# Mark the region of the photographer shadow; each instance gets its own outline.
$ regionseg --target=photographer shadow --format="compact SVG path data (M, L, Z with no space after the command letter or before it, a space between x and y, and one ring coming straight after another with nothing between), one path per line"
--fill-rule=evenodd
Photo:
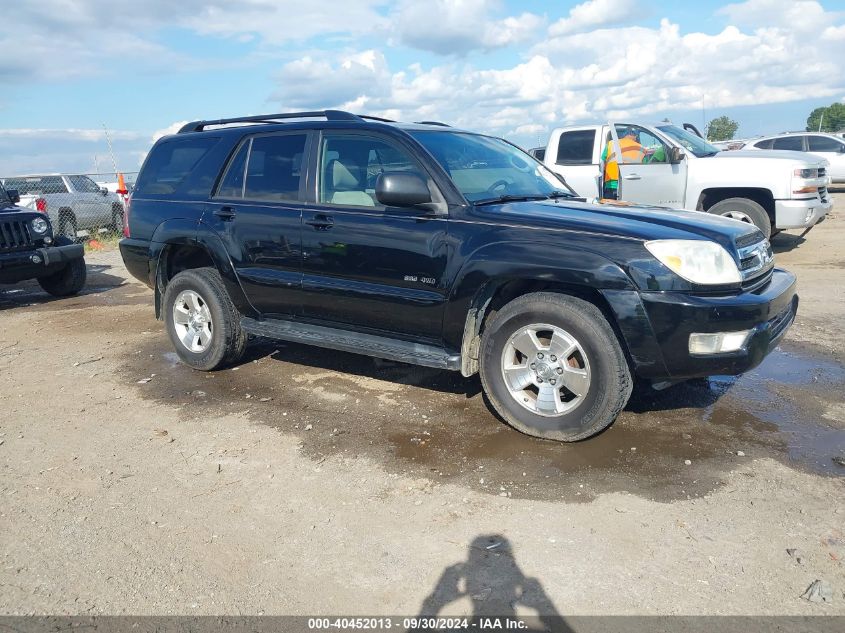
M450 566L445 569L433 590L422 603L418 619L446 617L440 613L449 605L469 599L473 610L470 619L477 626L489 618L520 620L528 625L520 631L572 631L549 598L538 579L525 576L516 562L510 542L504 536L497 534L477 536L469 546L467 560ZM518 606L537 614L526 617L517 614Z

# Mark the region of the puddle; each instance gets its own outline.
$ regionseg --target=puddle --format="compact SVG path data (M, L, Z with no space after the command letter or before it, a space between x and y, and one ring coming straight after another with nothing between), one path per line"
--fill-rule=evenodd
M459 374L411 366L293 344L251 344L247 361L236 368L213 373L196 372L179 363L163 330L127 366L130 381L155 372L160 378L139 388L143 396L216 414L245 413L253 420L301 437L303 452L317 461L332 456L373 458L389 472L451 482L495 495L544 499L589 500L605 492L624 491L662 501L700 496L722 485L727 472L767 455L795 467L826 475L842 476L845 470L831 459L845 454L845 421L824 417L831 406L841 406L845 380L845 367L792 350L776 350L759 368L739 378L718 376L677 385L661 392L639 391L614 425L597 437L570 445L527 437L502 424L485 405L478 378L463 379Z

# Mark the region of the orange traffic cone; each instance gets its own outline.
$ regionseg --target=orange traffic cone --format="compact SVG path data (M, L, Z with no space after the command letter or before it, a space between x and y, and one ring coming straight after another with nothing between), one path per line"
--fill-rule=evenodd
M123 195L128 194L128 190L126 187L124 177L122 173L117 173L118 181L118 185L116 191L116 193Z

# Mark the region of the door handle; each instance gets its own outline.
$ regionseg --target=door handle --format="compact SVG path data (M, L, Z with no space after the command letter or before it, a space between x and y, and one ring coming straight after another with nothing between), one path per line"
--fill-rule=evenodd
M316 230L320 230L324 231L332 228L334 222L331 216L324 214L317 214L305 222L305 223L311 226Z
M236 214L233 208L229 206L224 206L214 211L214 215L224 221L231 220L235 218Z
M623 179L628 180L640 180L641 176L635 173L631 173L624 176Z

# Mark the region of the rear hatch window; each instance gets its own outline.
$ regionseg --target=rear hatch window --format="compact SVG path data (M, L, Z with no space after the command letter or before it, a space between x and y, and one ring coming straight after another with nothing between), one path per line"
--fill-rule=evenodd
M164 195L173 194L179 191L200 162L219 141L218 137L203 136L183 139L176 139L165 141L154 146L137 179L133 195Z

